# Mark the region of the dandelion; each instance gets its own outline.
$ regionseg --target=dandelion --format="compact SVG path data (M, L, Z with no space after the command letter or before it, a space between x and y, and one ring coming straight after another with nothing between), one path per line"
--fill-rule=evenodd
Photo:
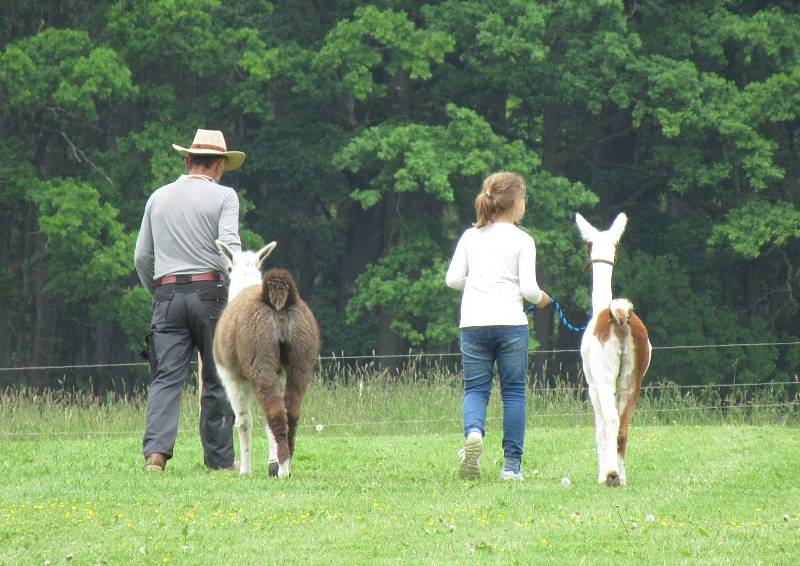
M324 427L324 425L320 423L319 423L315 425L315 429L317 433L321 433L323 431Z
M146 547L142 546L138 548L138 552L142 555L146 555L147 553Z
M638 528L638 524L636 522L632 522L631 525L631 529L634 530Z
M567 477L562 477L561 480L561 485L566 488L570 487L571 485L571 480Z
M790 518L788 514L784 514L783 517L784 522L788 522Z
M656 519L654 515L652 514L648 514L646 517L647 522L655 522Z
M533 477L534 476L538 476L540 472L539 471L538 469L534 469L532 472Z

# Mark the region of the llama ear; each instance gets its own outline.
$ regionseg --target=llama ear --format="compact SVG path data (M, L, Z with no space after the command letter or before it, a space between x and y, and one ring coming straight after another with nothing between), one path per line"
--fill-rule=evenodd
M230 249L226 244L219 240L215 240L216 246L221 255L227 259L232 265L233 262L233 253Z
M260 268L264 261L271 253L275 248L277 246L277 242L273 241L268 244L262 248L257 252L258 264Z
M627 217L625 212L618 214L609 230L615 237L618 242L625 230L627 223Z
M590 241L599 231L591 225L580 213L576 213L575 219L583 240Z

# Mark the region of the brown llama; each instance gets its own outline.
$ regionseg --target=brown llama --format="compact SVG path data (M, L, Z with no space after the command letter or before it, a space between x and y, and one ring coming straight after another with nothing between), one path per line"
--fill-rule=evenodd
M266 272L261 285L251 285L242 289L225 308L217 325L214 343L214 357L218 372L234 411L240 442L240 474L245 475L251 474L251 443L252 421L250 401L254 395L258 401L266 418L266 427L270 442L270 456L268 471L270 476L289 477L301 405L320 351L320 341L318 325L312 312L300 296L291 274L286 269L274 268ZM237 277L237 254L229 254L232 265L231 285ZM286 379L284 388L279 377L279 369L285 370Z

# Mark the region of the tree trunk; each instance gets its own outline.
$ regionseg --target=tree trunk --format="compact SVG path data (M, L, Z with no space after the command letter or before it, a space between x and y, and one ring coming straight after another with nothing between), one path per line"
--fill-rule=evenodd
M534 311L534 326L535 336L539 346L537 352L533 357L532 366L532 374L533 380L546 380L548 354L539 354L538 351L552 350L554 342L553 313L552 307L539 308ZM560 142L560 127L558 113L556 106L552 104L546 104L543 111L543 130L542 165L544 170L554 175L558 175L558 150ZM549 274L545 271L537 275L541 288L548 289L550 284Z
M40 264L33 267L33 275L34 323L34 332L31 359L31 364L44 365L54 362L55 356L55 350L56 342L55 335L57 312L55 299L52 294L44 289L49 280L49 273L45 265ZM42 233L38 233L34 236L36 252L42 251L46 244L46 236Z

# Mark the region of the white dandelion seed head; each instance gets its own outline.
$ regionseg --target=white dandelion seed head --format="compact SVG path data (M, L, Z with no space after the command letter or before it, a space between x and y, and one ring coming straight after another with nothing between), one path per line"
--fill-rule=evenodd
M539 471L538 469L535 469L532 471L532 475L535 476L539 475Z
M571 480L567 477L562 477L561 480L561 485L566 488L571 486Z
M146 555L147 551L145 547L143 546L142 546L138 548L138 552L142 555Z
M636 522L632 522L631 525L631 529L635 530L636 529L638 528L638 524Z
M647 522L655 522L656 519L654 515L652 514L648 514L646 517Z
M790 518L791 517L787 514L784 514L783 516L783 520L786 522L788 522Z
M324 425L320 423L319 423L315 425L315 430L319 433L321 433L323 431L324 427Z

